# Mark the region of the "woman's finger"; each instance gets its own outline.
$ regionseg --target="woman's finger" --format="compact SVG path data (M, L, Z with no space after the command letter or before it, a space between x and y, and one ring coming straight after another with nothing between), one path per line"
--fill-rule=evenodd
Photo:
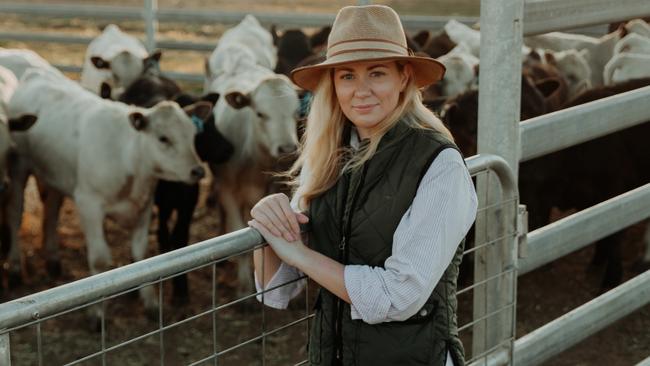
M289 203L288 199L284 195L284 200L280 199L279 206L282 211L283 216L285 217L287 222L289 226L289 230L292 232L295 237L300 237L300 230L298 221L294 212Z
M275 219L273 214L269 214L266 210L258 210L254 218L257 222L264 226L269 232L276 236L282 236L282 232L278 229L283 226Z
M273 222L279 222L281 226L278 227L278 229L282 230L284 238L290 241L295 241L293 233L292 235L293 230L291 226L291 218L286 216L284 211L282 207L282 203L278 200L273 200L275 201L267 206L274 216L276 220Z

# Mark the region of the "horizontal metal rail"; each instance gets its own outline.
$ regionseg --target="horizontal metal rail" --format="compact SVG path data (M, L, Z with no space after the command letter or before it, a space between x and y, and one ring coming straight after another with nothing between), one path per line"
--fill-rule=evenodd
M593 25L613 22L650 15L650 3L646 0L620 0L616 1L606 0L526 0L524 10L524 32L526 36Z
M602 295L548 323L528 334L516 340L514 344L514 365L532 366L537 365L562 352L627 315L650 303L650 271L646 271ZM486 360L474 362L469 366L503 366L508 364L508 358L509 350L504 349L490 355ZM649 358L636 366L649 366Z
M42 42L68 44L75 44L88 45L95 37L74 36L63 33L55 34L51 33L23 32L0 32L0 40L8 40L26 42ZM182 41L156 40L156 47L162 49L179 50L202 51L208 52L213 50L216 46L217 42L210 43L206 43Z
M507 162L500 156L488 154L479 154L465 159L468 170L472 175L486 169L494 171L498 176L504 192L506 193L506 197L504 197L504 201L510 201L518 195L518 192L515 178Z
M521 156L520 161L526 161L547 154L618 131L631 127L650 120L650 113L647 107L650 103L650 86L641 88L537 117L524 121L520 124L521 146Z
M634 278L562 316L515 341L515 365L521 365L532 366L537 365L562 352L618 320L637 310L650 302L650 270Z
M637 366L650 366L650 357L647 358L640 362L635 365Z
M202 83L206 77L201 74L194 74L174 72L162 72L163 75L172 79L181 81ZM81 67L72 65L64 65L56 64L52 66L57 68L63 72L80 73L82 69Z
M518 260L519 272L520 276L572 252L582 248L596 241L614 233L626 227L634 224L650 216L650 183L643 186L576 213L529 233L527 237L527 256Z
M11 328L31 321L57 314L69 308L75 307L101 299L114 293L120 292L146 284L182 271L188 268L197 267L252 248L263 243L263 239L256 230L247 228L188 246L174 251L149 258L118 268L18 299L0 304L0 330Z
M208 10L175 9L159 8L156 13L156 19L161 22L223 23L232 24L239 22L248 14L253 14L263 25L275 24L281 27L317 27L331 25L335 17L334 14L296 13L273 13ZM0 13L9 13L34 16L46 16L64 18L75 18L79 17L101 19L143 20L143 9L139 7L107 6L68 4L51 5L47 4L34 4L8 3L0 5ZM406 15L401 17L405 29L440 29L450 19L449 17L431 16ZM466 24L473 24L478 21L478 17L453 17L457 20Z

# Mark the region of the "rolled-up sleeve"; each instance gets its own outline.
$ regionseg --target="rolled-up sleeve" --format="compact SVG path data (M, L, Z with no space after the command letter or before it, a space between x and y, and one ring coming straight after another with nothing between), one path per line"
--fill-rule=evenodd
M454 149L444 149L433 161L420 183L412 204L402 218L394 234L392 252L385 262L384 268L364 265L347 265L344 270L344 278L345 286L351 300L351 315L353 319L360 319L371 324L392 321L402 321L412 316L423 306L451 262L458 246L475 220L478 202L471 178L459 152Z

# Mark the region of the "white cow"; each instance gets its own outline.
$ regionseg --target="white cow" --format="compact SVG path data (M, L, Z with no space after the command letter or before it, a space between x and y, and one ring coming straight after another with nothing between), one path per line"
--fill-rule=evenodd
M261 26L257 19L252 15L247 15L238 25L227 30L220 39L217 46L206 62L206 83L203 90L207 91L212 84L221 84L222 80L232 79L232 76L247 72L256 64L268 70L274 70L277 63L277 50L273 42L273 37L271 33Z
M547 62L555 66L564 78L568 88L568 100L591 88L592 84L591 70L587 60L589 59L589 52L586 48L579 51L571 49L557 52L545 51L543 59Z
M583 35L559 32L553 32L524 38L524 41L527 46L533 48L541 48L553 51L563 51L573 49L579 51L585 49L589 51L586 56L591 72L591 83L593 87L603 85L603 72L605 65L613 56L615 44L621 39L622 31L618 30L598 38L591 37Z
M442 95L447 96L454 96L470 89L476 86L478 81L478 71L479 59L471 53L470 47L464 42L460 42L456 47L446 54L437 59L446 66L446 70L443 79L440 84Z
M262 28L253 16L248 16L237 26L227 31L210 57L208 66L209 72L206 82L206 92L216 92L223 96L217 103L214 113L216 127L234 147L234 154L226 164L212 167L215 176L216 196L224 214L221 227L224 232L230 232L246 227L247 218L253 205L267 193L271 182L269 172L274 169L277 159L281 154L294 152L297 148L296 113L299 106L298 96L293 85L287 77L273 73L276 55L271 34ZM238 264L239 291L241 295L252 289L251 269L248 259L239 255Z
M16 78L20 79L27 69L31 68L35 68L43 70L65 79L65 76L57 69L35 52L27 49L10 49L0 48L0 65L12 71Z
M480 31L474 29L464 24L453 19L451 19L445 24L444 29L450 39L456 44L465 43L469 50L474 56L479 57L480 55Z
M149 110L99 98L70 80L61 80L41 70L31 69L23 77L9 104L11 116L37 114L40 123L26 133L15 136L18 155L11 177L15 183L12 187L12 197L9 211L12 243L9 259L12 269L19 268L20 254L17 238L22 209L22 193L27 177L31 172L47 189L44 220L44 246L49 263L57 264L56 222L63 195L72 197L76 205L87 244L87 257L91 273L96 273L112 266L112 259L103 230L103 221L108 216L117 220L121 226L132 229L131 248L133 259L138 261L144 257L147 245L153 190L158 179L196 183L204 174L194 150L194 139L197 129L188 114L204 118L211 113L211 104L198 103L182 109L174 102L161 102ZM150 286L140 292L148 310L156 307L156 299Z
M629 53L650 54L650 38L641 35L637 33L630 33L617 42L614 49L614 55L626 52Z
M603 74L605 85L609 85L637 78L650 77L650 54L641 54L624 52L616 55L606 64Z
M160 52L156 52L150 55L142 43L136 38L121 31L118 26L111 24L106 27L103 32L90 43L86 51L80 82L83 87L105 98L118 99L123 90L140 76L148 65L152 64L156 65L161 56Z
M647 38L650 38L650 26L647 22L642 19L636 18L638 19L633 19L629 21L624 25L625 31L629 34L638 34Z

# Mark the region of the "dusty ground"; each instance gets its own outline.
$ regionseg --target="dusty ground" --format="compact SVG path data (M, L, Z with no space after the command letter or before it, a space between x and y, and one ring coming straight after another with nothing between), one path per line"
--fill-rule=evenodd
M587 270L593 249L587 248L519 278L516 335L520 337L597 296L600 273ZM25 248L25 285L11 290L11 299L87 276L86 251L73 205L68 201L64 206L59 230L64 271L62 277L54 279L47 275L39 252L40 232L40 207L33 193L31 203L27 208L21 233ZM650 355L650 306L646 306L550 361L546 365L632 365ZM87 314L82 311L42 324L43 365L63 364L100 349L101 339L89 323ZM267 323L267 329L305 316L305 298L292 305L292 311L274 311L267 308L263 314L255 300L218 312L216 320L216 345L222 350L258 334L263 324ZM184 325L164 333L164 356L167 365L180 365L198 361L210 353L213 346L212 315L206 315ZM107 302L107 345L154 330L159 324L146 318L139 301L132 296L122 296ZM164 325L206 311L212 304L212 267L190 273L191 304L176 308L166 301L163 310ZM280 365L293 364L304 358L305 325L301 323L266 340L266 364ZM98 34L101 24L82 20L29 19L6 16L0 26L0 31L44 30L91 36ZM108 365L151 365L160 363L160 336L154 335L107 355ZM454 2L450 0L429 1L399 1L400 11L415 13L476 15L476 1ZM202 42L215 41L225 28L219 25L205 24L182 25L161 23L161 38ZM84 47L75 45L64 46L38 43L0 42L2 47L24 47L36 50L52 63L81 65ZM12 355L16 365L38 365L36 329L31 328L12 336ZM162 66L164 70L201 73L204 54L166 51ZM196 213L191 239L195 242L215 236L219 226L215 211L202 205ZM130 263L127 232L109 222L105 227L117 266ZM219 358L219 365L258 364L263 347L260 341ZM216 302L221 305L233 298L233 268L229 263L215 266L217 281ZM627 279L635 275L633 264L640 255L642 227L638 225L628 232L624 253ZM201 6L217 9L239 10L224 0L159 0L159 7L192 7ZM301 1L291 2L291 10L331 12L350 1ZM260 11L286 11L288 1L270 1L246 1L236 3ZM127 31L137 33L142 32L142 25L137 22L119 24ZM471 312L469 299L461 299L459 311L462 317ZM149 254L156 254L154 229L155 219L150 234ZM140 0L121 0L119 4L140 5ZM81 363L85 365L101 364L100 358ZM198 90L198 85L187 84L187 88ZM165 297L170 293L167 283L164 287ZM97 0L76 3L103 3ZM62 1L42 0L42 4ZM396 1L384 1L396 6Z

